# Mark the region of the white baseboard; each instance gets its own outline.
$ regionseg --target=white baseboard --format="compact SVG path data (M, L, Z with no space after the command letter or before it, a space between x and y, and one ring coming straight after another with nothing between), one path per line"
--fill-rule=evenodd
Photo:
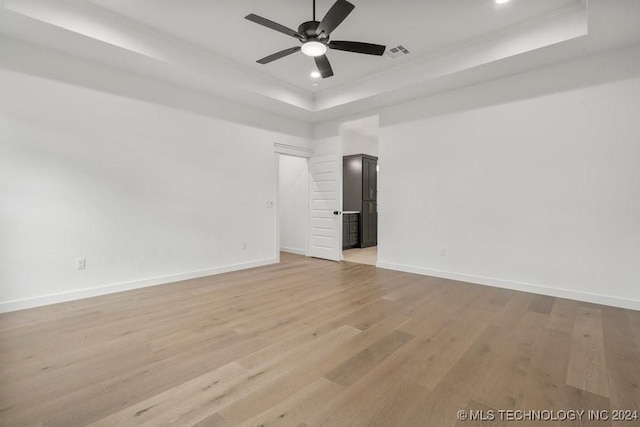
M16 300L0 302L0 313L8 312L37 307L58 303L136 289L192 279L263 266L278 263L275 258L212 268L146 279L72 291L53 294Z
M281 247L279 251L289 253L306 256L307 255L306 250L301 249L289 248L285 247Z
M437 270L399 264L382 262L379 262L375 265L380 268L454 280L495 287L544 295L598 304L636 310L640 311L640 301L583 292L559 288L554 288L541 285L511 281L467 274Z

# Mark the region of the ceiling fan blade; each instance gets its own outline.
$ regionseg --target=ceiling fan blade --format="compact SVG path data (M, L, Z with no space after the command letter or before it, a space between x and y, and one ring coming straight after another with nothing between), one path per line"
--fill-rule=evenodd
M254 14L250 14L245 17L245 19L285 34L298 39L302 39L303 36L291 29L282 25L267 19Z
M321 56L314 57L317 67L323 79L333 76L333 71L329 61L325 54Z
M317 28L316 33L318 35L323 34L323 37L329 37L330 33L342 23L355 7L354 5L345 0L337 0L335 4L330 9L322 20Z
M372 55L376 55L380 56L384 54L386 46L374 44L358 42L346 41L332 41L328 43L328 47L332 49L364 54Z
M301 49L300 45L296 47L290 48L273 54L259 60L257 62L261 64L266 64L276 60L297 52L301 50Z

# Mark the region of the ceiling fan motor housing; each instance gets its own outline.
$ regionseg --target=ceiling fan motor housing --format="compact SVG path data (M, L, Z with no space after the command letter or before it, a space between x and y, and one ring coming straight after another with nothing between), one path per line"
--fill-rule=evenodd
M308 21L301 24L298 28L298 33L304 36L304 41L318 41L326 44L327 38L325 37L320 37L320 35L317 35L316 31L320 23L321 22L315 21Z

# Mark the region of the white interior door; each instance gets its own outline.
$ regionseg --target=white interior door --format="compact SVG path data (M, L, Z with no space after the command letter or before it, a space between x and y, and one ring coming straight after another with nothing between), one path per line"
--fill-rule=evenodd
M342 166L340 156L318 156L309 159L310 186L310 227L309 256L336 261L341 261L342 247L341 201L342 195Z

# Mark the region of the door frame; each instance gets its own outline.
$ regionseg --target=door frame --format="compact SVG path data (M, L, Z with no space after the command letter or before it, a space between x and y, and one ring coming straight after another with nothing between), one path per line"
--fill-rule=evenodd
M285 155L302 158L306 159L307 165L307 189L310 185L309 166L309 160L316 150L279 143L274 143L275 163L275 224L275 259L278 264L280 261L280 212L279 201L280 193L279 189L280 181L280 156ZM309 256L309 204L310 194L307 198L305 217L306 226L305 227L305 256Z

